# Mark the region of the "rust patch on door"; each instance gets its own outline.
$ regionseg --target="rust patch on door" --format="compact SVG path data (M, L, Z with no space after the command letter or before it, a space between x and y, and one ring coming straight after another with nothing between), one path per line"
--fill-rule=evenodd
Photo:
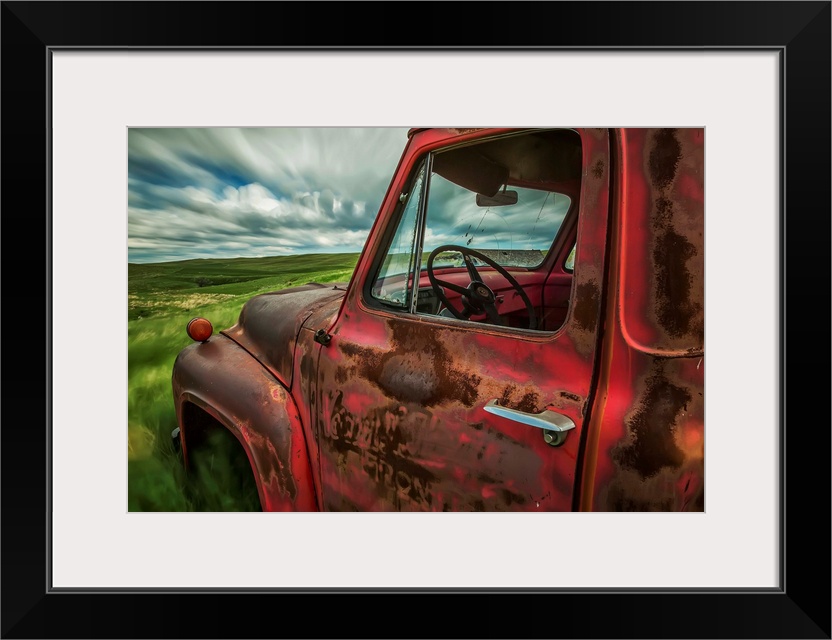
M665 377L660 364L646 382L646 388L635 410L631 414L627 422L629 441L613 452L613 458L622 468L635 470L644 479L654 476L665 467L678 468L684 461L684 454L676 444L674 437L677 416L692 399L688 390L674 384Z
M664 190L670 185L675 177L680 160L682 156L681 147L677 138L676 129L666 129L659 129L654 138L654 146L650 153L648 165L652 182L655 188L659 190Z
M388 396L401 402L417 404L428 407L448 402L457 401L466 406L472 406L478 397L478 389L482 379L479 375L459 368L457 364L461 359L451 352L447 346L437 340L432 327L395 323L392 330L390 351L346 343L340 348L354 363L348 368L344 368L336 374L342 383L354 377L363 378L379 388Z
M638 392L628 411L623 417L626 435L608 451L615 469L608 485L598 496L599 509L609 511L702 511L704 503L704 478L703 401L702 394L695 391L695 382L689 377L695 360L655 359L638 385Z
M703 220L700 202L685 195L685 189L679 186L686 181L701 182L701 148L692 143L690 131L660 128L654 135L647 163L650 180L653 188L653 205L650 217L653 238L649 256L652 262L653 283L652 300L656 324L664 334L669 346L677 347L701 348L704 341L704 299Z
M598 284L595 280L591 280L577 285L575 299L573 316L579 328L587 332L593 332L596 326L600 299L600 292Z
M699 344L702 344L704 328L699 320L702 310L701 304L691 297L692 277L688 268L688 260L697 254L696 248L686 237L675 232L672 227L667 227L657 237L653 255L656 277L656 309L658 321L669 335L679 338L691 332L699 336Z
M403 406L380 407L370 410L366 415L360 416L350 413L343 404L344 393L340 390L335 397L326 435L340 462L336 466L346 465L347 453L355 454L361 462L362 469L375 484L380 498L396 502L396 496L400 494L415 503L430 507L433 498L431 487L436 478L429 470L411 459L412 453L409 449L410 429L423 427L431 421L431 413L419 410L409 410Z
M515 385L510 385L504 389L499 399L499 403L501 406L528 413L537 413L541 411L542 407L539 393L533 390L521 390Z

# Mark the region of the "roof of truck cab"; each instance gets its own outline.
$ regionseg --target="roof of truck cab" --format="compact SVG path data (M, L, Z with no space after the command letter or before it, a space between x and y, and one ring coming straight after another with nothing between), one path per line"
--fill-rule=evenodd
M483 128L440 128L452 134L459 135L468 133L482 129ZM407 137L410 138L416 133L430 129L431 128L410 128L407 133Z

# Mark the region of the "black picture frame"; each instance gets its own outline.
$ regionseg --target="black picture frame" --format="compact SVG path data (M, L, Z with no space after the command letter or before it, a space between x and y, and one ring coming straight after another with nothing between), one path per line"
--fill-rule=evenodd
M0 544L2 638L197 637L334 637L830 638L830 431L828 427L830 263L830 2L705 2L392 3L176 2L3 2L0 10L2 55L2 188L4 336L2 429L0 433L2 536ZM780 329L781 531L780 588L768 590L568 590L554 593L540 590L318 590L279 592L94 590L60 594L51 589L47 548L50 534L50 388L50 362L52 341L67 339L50 321L50 124L49 93L51 52L63 48L97 49L154 48L340 48L388 49L394 47L485 50L497 48L772 50L779 52L782 85L781 104ZM403 12L394 34L376 31L377 22L361 18L370 11ZM494 29L510 15L512 29Z

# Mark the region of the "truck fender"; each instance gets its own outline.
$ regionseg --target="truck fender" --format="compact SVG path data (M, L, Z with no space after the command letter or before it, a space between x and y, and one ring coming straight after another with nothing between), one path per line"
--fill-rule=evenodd
M186 404L191 403L208 413L235 436L245 451L255 477L261 505L264 511L318 511L313 476L299 412L296 404L287 389L251 355L227 337L220 334L212 337L206 342L193 344L181 351L177 358L172 382L183 454L187 462L188 430Z

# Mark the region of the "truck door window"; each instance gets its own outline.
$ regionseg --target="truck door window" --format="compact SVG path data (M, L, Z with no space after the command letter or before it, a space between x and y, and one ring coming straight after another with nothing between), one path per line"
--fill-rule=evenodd
M507 136L434 153L429 159L430 172L425 186L425 164L418 169L396 228L370 287L371 296L388 308L501 326L511 329L557 330L548 308L547 289L555 259L561 265L574 244L574 236L557 243L562 228L574 229L576 225L563 225L568 216L575 215L581 180L581 149L579 135L567 130L547 130ZM428 194L422 222L418 212L422 191ZM417 297L412 305L413 291Z

